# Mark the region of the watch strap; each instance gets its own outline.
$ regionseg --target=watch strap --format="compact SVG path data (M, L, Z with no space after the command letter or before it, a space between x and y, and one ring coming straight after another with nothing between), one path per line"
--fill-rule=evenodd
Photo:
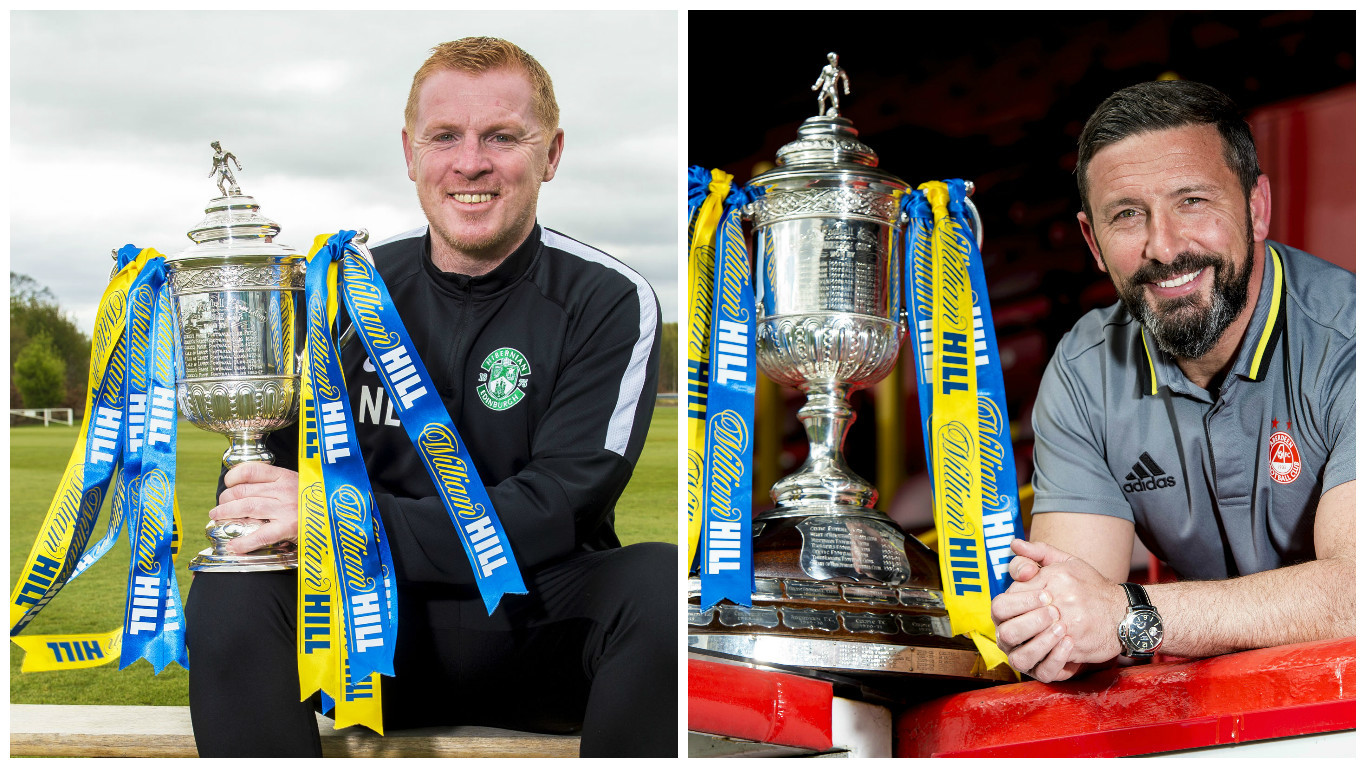
M1145 608L1154 609L1148 597L1145 589L1140 585L1126 582L1120 585L1125 591L1131 608Z

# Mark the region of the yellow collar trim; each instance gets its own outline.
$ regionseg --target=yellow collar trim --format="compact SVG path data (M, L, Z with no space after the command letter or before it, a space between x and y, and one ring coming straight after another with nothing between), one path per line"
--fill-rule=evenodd
M1268 244L1267 249L1273 257L1269 260L1274 267L1273 292L1267 320L1262 332L1248 373L1249 377L1256 379L1260 370L1263 359L1271 342L1278 318L1282 310L1282 301L1283 271L1280 254Z
M1157 394L1157 385L1156 368L1146 335L1146 330L1140 324L1140 335L1146 357L1149 376L1149 383L1148 394L1153 395Z

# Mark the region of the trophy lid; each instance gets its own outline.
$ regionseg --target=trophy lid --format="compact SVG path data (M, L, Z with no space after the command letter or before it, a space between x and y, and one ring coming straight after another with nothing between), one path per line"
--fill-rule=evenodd
M183 266L190 262L201 264L226 263L259 263L303 258L301 254L288 246L274 243L273 239L282 230L278 224L260 213L260 206L253 197L242 194L229 163L241 170L233 154L222 149L216 140L211 145L215 151L211 176L215 176L222 196L211 199L205 209L205 217L186 233L195 244L175 256L166 258L169 265Z
M843 164L854 164L869 167L877 167L879 158L872 149L858 139L858 133L850 120L841 116L818 116L806 119L798 129L798 138L780 148L776 155L776 164L781 167L817 166L822 167Z
M819 179L832 180L836 179L878 182L904 190L909 187L903 180L878 168L878 156L871 148L860 140L851 120L839 114L838 84L844 84L844 96L849 94L848 77L838 63L837 55L830 52L828 64L811 90L819 90L819 107L821 114L806 119L798 129L798 137L778 150L775 160L777 167L753 178L752 183L763 186L785 181L810 182ZM826 108L827 99L832 105Z
M205 210L205 218L187 232L187 236L197 244L234 239L258 239L269 243L282 230L276 222L260 214L260 207L253 197L239 194L211 199Z

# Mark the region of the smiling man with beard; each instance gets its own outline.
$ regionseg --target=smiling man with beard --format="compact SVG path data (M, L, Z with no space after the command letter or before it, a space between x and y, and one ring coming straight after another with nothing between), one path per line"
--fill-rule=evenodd
M1208 354L1223 333L1246 307L1254 257L1254 243L1251 239L1252 224L1249 212L1245 227L1249 237L1243 259L1223 259L1216 255L1184 251L1168 264L1157 262L1145 264L1123 285L1117 285L1117 292L1126 309L1151 333L1158 347L1176 359L1197 360ZM1196 292L1168 299L1155 306L1147 303L1146 283L1176 290L1197 278L1205 268L1213 269L1212 286L1207 306Z
M1092 115L1080 136L1077 175L1082 207L1077 219L1096 262L1115 282L1121 302L1083 317L1059 345L1045 375L1034 411L1036 492L1030 541L1015 541L1010 571L1016 583L992 602L999 642L1015 668L1046 682L1070 678L1085 664L1149 657L1158 649L1185 658L1355 634L1355 276L1295 248L1268 240L1270 183L1259 167L1250 130L1229 98L1207 85L1177 81L1141 83L1113 94ZM1183 580L1145 588L1126 582L1134 533Z

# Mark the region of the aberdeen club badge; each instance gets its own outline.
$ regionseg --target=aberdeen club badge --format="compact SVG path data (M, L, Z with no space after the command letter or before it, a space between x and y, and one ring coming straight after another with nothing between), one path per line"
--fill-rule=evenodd
M1269 462L1270 477L1277 482L1283 484L1290 484L1299 476L1301 469L1301 462L1296 444L1288 433L1283 431L1277 431L1270 437Z
M517 404L523 397L529 382L530 367L526 357L516 349L506 347L495 350L482 361L477 392L480 399L490 409L497 411L507 410Z

